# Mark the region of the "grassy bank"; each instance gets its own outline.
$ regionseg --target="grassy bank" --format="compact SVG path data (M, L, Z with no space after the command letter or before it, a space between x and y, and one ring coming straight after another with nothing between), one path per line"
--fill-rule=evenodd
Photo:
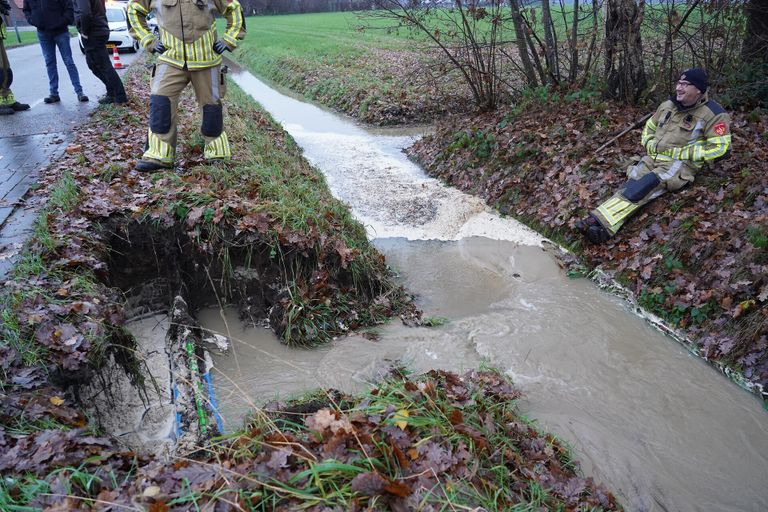
M243 431L216 440L193 456L180 455L170 464L113 451L110 441L103 438L76 436L63 431L40 433L59 448L57 471L45 473L36 458L33 463L14 462L26 472L8 472L8 456L0 456L5 478L0 482L0 505L5 510L38 510L52 506L98 511L108 507L135 510L233 510L256 511L287 510L465 510L482 508L491 511L564 510L622 510L610 493L589 478L583 478L568 451L556 438L540 432L516 411L517 390L494 371L471 372L463 376L435 371L417 379L395 374L370 391L356 397L321 391L300 401L275 406L258 413ZM14 456L39 455L39 451L19 449L18 444L10 450Z
M405 29L395 32L385 30L383 22L351 13L323 13L319 14L249 17L247 21L248 35L232 57L260 76L368 123L381 125L428 121L448 112L464 109L463 90L450 76L425 77L422 72L425 62L423 55L412 50L422 42Z

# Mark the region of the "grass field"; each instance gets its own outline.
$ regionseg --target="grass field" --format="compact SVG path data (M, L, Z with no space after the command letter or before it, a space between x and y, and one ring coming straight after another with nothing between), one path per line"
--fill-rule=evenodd
M247 21L248 33L232 57L254 73L270 81L290 88L312 99L369 123L382 125L406 122L427 122L434 118L437 110L443 113L457 100L438 96L431 84L425 84L419 71L424 54L414 51L422 36L410 33L407 29L387 30L385 20L358 16L354 13L322 13L318 14L251 17ZM454 85L439 93L457 95Z
M38 44L37 33L36 31L19 31L17 34L12 27L7 28L5 43L6 48L17 46L23 46L33 44Z
M6 31L5 48L23 46L34 44L39 44L36 30L25 30L23 31L19 30L18 33L11 27L6 27ZM76 37L78 34L74 27L70 27L69 31L72 37Z

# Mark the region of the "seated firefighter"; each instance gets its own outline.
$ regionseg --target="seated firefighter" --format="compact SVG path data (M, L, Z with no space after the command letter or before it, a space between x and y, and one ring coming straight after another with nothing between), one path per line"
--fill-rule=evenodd
M234 49L245 34L245 24L242 9L237 0L130 0L127 8L130 33L149 51L159 55L152 72L149 129L146 149L136 166L137 171L150 172L174 166L177 137L177 108L180 95L191 81L202 115L201 131L205 140L204 157L209 160L225 160L230 158L231 152L226 133L223 128L223 110L221 101L225 88L221 53ZM222 37L218 39L214 15L218 12L226 19L227 25ZM153 9L157 11L158 37L149 29L146 16Z
M627 169L628 181L620 190L590 213L588 217L576 223L576 228L583 232L590 242L597 244L605 242L615 235L627 219L642 206L659 197L667 191L676 191L693 182L696 174L705 163L714 161L727 155L731 146L730 120L728 115L719 104L707 97L708 77L704 69L692 68L682 73L676 84L676 95L661 104L653 115L646 123L642 135L641 142L647 154L636 164Z

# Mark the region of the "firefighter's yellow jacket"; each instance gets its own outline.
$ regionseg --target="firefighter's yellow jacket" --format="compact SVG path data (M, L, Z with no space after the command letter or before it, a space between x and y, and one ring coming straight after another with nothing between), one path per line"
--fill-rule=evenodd
M665 172L676 175L686 182L692 182L696 173L706 161L711 161L727 156L731 145L730 117L719 104L704 94L697 103L689 107L684 107L671 99L662 103L651 118L646 122L642 135L641 142L647 153L642 162L646 166L656 172L663 182Z
M218 11L228 22L221 40L232 50L237 47L238 41L245 37L245 24L242 8L237 0L130 0L127 7L129 27L132 36L139 41L145 49L151 50L155 43L156 37L148 27L146 16L152 9L156 9L160 40L167 50L158 57L158 61L182 69L196 70L210 68L221 64L222 56L213 51L213 43L218 39L214 15Z

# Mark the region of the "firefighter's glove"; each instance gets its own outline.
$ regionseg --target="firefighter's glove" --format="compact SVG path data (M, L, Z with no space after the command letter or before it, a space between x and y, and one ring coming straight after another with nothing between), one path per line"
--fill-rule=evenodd
M154 44L151 49L151 53L161 54L165 52L167 48L164 45L160 40L156 40Z
M222 41L220 40L216 40L213 44L213 49L217 54L221 54L225 51L231 51L229 47Z

